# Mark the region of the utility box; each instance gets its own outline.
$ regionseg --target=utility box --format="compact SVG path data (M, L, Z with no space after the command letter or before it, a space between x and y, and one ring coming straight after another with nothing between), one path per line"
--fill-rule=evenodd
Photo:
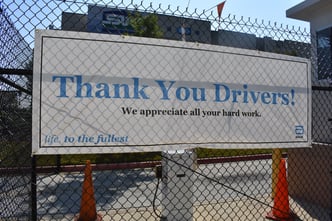
M163 221L192 221L193 217L194 193L193 189L196 178L194 171L197 167L197 159L196 152L192 150L178 150L176 151L172 151L162 152L162 199L161 203L162 207L162 211L161 213Z

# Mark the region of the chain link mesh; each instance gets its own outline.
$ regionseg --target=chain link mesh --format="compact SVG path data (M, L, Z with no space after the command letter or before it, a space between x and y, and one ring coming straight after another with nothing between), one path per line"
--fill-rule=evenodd
M192 12L168 6L141 3L90 0L66 1L5 1L0 2L0 100L1 104L0 127L0 220L73 220L80 212L85 164L86 160L91 160L96 212L105 220L166 220L210 220L265 220L266 214L275 208L273 187L276 183L273 164L282 157L287 159L288 184L290 209L296 214L299 220L330 220L331 204L331 121L331 92L330 81L331 55L328 51L329 41L325 32L314 34L302 29L254 19L232 16L218 17L216 12L196 10ZM198 148L193 151L177 152L152 152L97 154L31 156L33 50L35 46L35 29L42 30L92 32L114 35L138 35L144 37L159 37L170 42L183 40L208 46L219 45L229 47L230 52L240 49L247 49L254 53L258 51L310 59L312 77L312 148L280 149L214 149ZM156 67L151 61L161 56L158 50L151 49L150 53L144 54L136 48L130 55L120 50L113 55L120 65L115 69L119 72L148 69L152 72L163 73L170 68L170 64L161 60ZM183 65L184 76L194 72L204 73L206 66L218 65L217 61L205 56L187 58L185 54L175 53L175 62ZM82 66L86 69L98 67L101 72L110 70L107 64L98 64L98 59L109 51L95 51L88 43L75 51L81 60L78 69ZM118 120L118 124L128 124L142 136L147 133L138 126L145 125L145 129L154 128L151 141L167 132L159 125L152 125L147 118L138 125ZM134 24L129 25L130 16L136 16L137 22L149 15L156 15L157 26L135 30ZM281 72L297 72L281 65L272 70L281 76L280 82L293 82L300 87L305 83L291 76L285 76ZM245 68L258 71L248 82L259 82L264 74L262 65L248 59ZM237 69L234 61L225 56L223 65L236 67L227 80L232 82L235 75L242 74L245 79L247 74ZM195 76L191 81L218 82L220 77L208 73ZM50 45L66 52L50 54L50 62L72 52L73 48ZM168 125L187 125L193 132L200 127L199 123L176 120ZM70 115L74 117L81 115L85 105L70 108ZM69 56L67 61L57 68L64 70L74 62ZM45 112L49 119L45 124L60 116L53 112ZM142 63L124 64L123 60L138 60ZM101 117L108 107L100 105L99 110ZM287 135L287 131L279 130L275 137ZM85 110L86 119L96 110ZM277 122L271 122L268 129L278 127ZM169 78L178 79L178 75L169 72ZM87 51L92 52L88 59L82 55ZM86 130L74 125L70 130ZM186 66L184 61L193 62L194 66ZM261 134L267 129L256 126ZM300 116L304 114L304 110L293 114ZM159 109L156 103L151 103L152 108ZM100 121L100 116L96 116L92 121ZM180 138L183 134L168 134ZM109 21L101 23L95 22L102 19ZM242 141L240 136L230 138ZM281 114L278 119L288 117ZM133 104L124 102L125 107ZM107 132L108 127L99 129ZM53 131L53 124L47 129ZM156 77L162 79L164 74ZM196 108L189 105L187 109ZM57 93L51 90L46 93ZM156 18L150 17L148 22ZM265 83L271 83L266 78ZM213 127L211 133L216 133Z

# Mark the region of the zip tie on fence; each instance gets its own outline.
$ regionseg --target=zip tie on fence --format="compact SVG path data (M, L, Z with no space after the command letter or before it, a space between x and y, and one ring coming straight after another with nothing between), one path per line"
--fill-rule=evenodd
M248 198L270 208L275 211L277 211L281 213L286 213L288 216L288 212L286 212L280 209L270 205L269 204L259 200L247 194L237 190L234 188L225 184L220 182L220 181L213 178L209 177L206 175L196 171L193 169L167 157L163 156L161 157L164 158L184 168L189 170L194 173L199 175L209 180L219 184L220 185L233 191Z

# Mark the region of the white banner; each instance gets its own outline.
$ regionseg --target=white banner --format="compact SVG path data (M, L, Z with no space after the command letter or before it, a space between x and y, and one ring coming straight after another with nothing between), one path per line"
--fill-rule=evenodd
M307 59L271 53L211 45L147 38L50 30L43 31L37 30L36 34L35 47L33 98L33 154L68 154L153 151L201 147L220 148L278 148L309 147L311 143L311 95L310 64Z

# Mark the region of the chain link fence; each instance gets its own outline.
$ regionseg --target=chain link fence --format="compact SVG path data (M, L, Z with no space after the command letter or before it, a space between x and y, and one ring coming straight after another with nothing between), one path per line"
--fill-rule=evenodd
M218 16L216 11L190 11L168 6L141 3L106 1L5 1L0 2L0 99L1 104L0 127L0 220L74 220L80 213L86 159L91 161L96 211L103 220L265 220L268 212L281 209L275 207L276 166L282 157L287 160L287 173L290 208L298 220L331 220L332 183L331 176L331 92L330 81L331 59L329 39L325 32L314 34L302 29L254 19L232 16ZM113 86L118 83L118 93L109 96L135 97L116 80L126 76L126 72L133 72L138 76L146 70L151 71L141 79L145 85L155 79L180 80L179 92L174 95L179 101L173 103L184 110L196 110L194 114L202 116L204 108L215 111L215 104L203 104L210 94L222 100L221 94L204 93L202 87L210 82L226 82L220 88L233 87L237 78L246 79L247 85L241 85L243 91L228 92L233 105L241 102L245 104L255 100L255 90L266 91L259 112L251 111L258 119L262 113L268 115L265 127L246 119L238 127L249 132L243 137L227 133L229 124L236 124L236 120L229 120L221 130L217 118L209 121L174 118L166 118L165 126L142 117L138 121L133 116L123 122L115 112L114 123L122 125L120 129L125 131L134 130L136 134L149 134L150 138L138 137L137 143L142 144L147 139L154 145L151 152L115 153L92 154L87 151L83 153L32 155L32 101L33 69L37 30L48 30L59 38L66 36L68 41L57 45L49 44L43 62L53 65L59 63L53 70L58 73L75 68L96 69L105 75L112 68L118 73ZM75 119L92 119L90 123L107 121L110 103L97 103L98 110L88 108L90 100L73 106L66 101L51 103L51 94L71 96L73 91L59 91L49 82L41 92L47 95L42 98L50 106L70 107L69 113L63 114L42 109L46 134L51 133L58 126L69 133L88 133L87 125L76 126ZM293 123L289 115L305 118L308 114L313 117L310 127L312 148L244 148L249 139L257 139L268 145L269 140L278 140L294 134L303 136L301 127L294 128L290 131L282 128ZM273 84L291 85L297 88L305 88L306 81L296 74L300 66L293 66L288 63L305 63L305 58L310 60L312 106L309 112L301 104L306 102L307 97L300 97L299 108L290 113L287 108L292 105L292 94L280 95ZM105 42L115 39L128 39L125 45L129 48L126 52L122 46L117 50L104 45L96 47L92 41L81 44L81 48L72 48L68 46L80 36L98 36ZM181 139L187 136L195 141L197 148L184 151L162 151L157 142L168 142L192 144ZM189 95L186 89L190 83L197 86L196 97L200 102L198 106L185 103ZM209 143L238 143L242 148L204 148L204 144ZM151 107L157 111L155 118L165 117L163 110L171 107L151 100ZM137 107L137 111L145 110L138 101L120 99L120 107ZM149 49L139 49L136 42L130 42L133 36L140 36ZM163 96L167 98L171 83L159 80L159 84L164 86ZM120 65L111 68L106 63L98 62L105 56ZM232 110L223 103L226 115L244 114L238 109ZM135 94L141 98L149 97L150 90L144 88ZM151 47L159 42L163 42L162 47L175 46L177 51ZM244 51L249 57L239 61L236 56ZM81 89L82 97L89 97L89 90ZM193 49L198 52L192 55L182 52ZM106 123L100 132L112 130ZM248 87L261 84L268 86L254 89ZM107 97L107 92L100 90L99 96ZM223 74L211 73L220 67ZM281 59L269 69L275 58ZM182 126L190 129L186 132L179 130ZM211 139L211 133L217 137L217 142ZM219 132L226 141L219 141ZM251 55L262 60L251 60ZM276 106L278 111L270 114ZM69 36L64 31L74 33ZM261 54L269 56L261 58Z

